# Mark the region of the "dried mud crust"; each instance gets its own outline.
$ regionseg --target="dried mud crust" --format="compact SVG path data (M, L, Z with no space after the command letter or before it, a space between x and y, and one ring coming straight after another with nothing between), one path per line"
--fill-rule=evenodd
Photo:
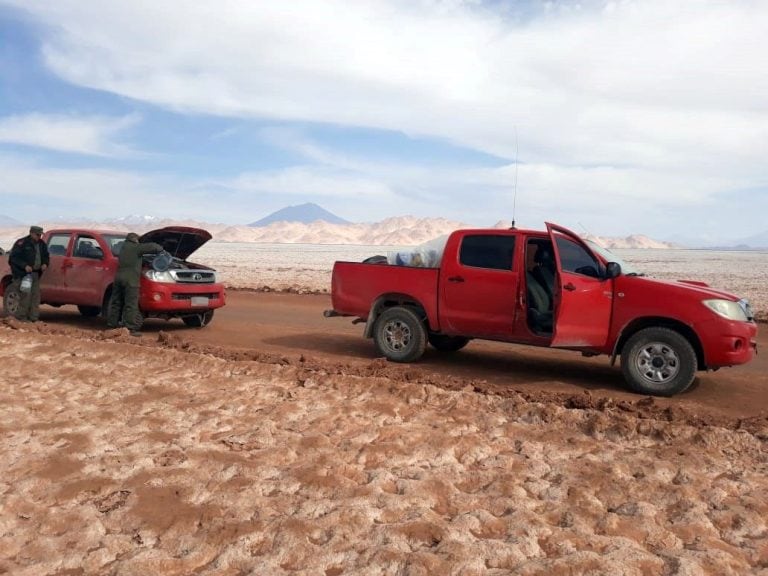
M694 410L676 406L662 406L652 397L638 397L635 401L620 400L587 391L576 393L549 392L541 390L524 391L479 380L436 374L412 364L402 365L378 358L365 365L335 362L302 354L277 354L250 348L236 348L229 346L218 346L191 341L176 333L161 331L155 335L147 335L138 341L124 328L94 332L41 323L35 324L21 323L12 318L4 318L1 323L6 327L44 334L65 336L90 341L114 341L149 348L172 349L190 354L211 356L225 361L250 362L296 367L309 374L316 373L331 376L377 377L403 384L429 385L451 391L471 392L502 397L525 403L552 404L566 409L593 410L610 414L629 414L641 419L649 419L669 423L674 422L699 427L715 426L733 430L753 431L763 439L768 439L768 415L746 418L734 418L715 413L709 413L701 408Z
M485 382L438 378L423 371L375 360L364 366L198 345L168 332L136 340L123 331L95 333L43 325L13 325L0 327L0 359L3 369L0 397L1 468L0 571L15 574L428 574L467 575L604 573L609 574L746 574L768 569L768 420L719 420L659 406L651 397L623 403L589 394L531 394L487 388Z

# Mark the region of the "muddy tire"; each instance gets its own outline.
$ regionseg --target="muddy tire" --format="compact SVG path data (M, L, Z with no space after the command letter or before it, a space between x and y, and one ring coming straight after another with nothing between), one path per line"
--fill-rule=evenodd
M443 352L455 352L463 348L468 344L469 338L457 336L450 336L438 334L429 334L428 339L430 345L436 349Z
M654 327L641 330L632 336L624 345L621 355L621 368L625 379L632 390L639 393L657 396L672 396L686 390L693 382L698 363L695 352L690 342L679 333L671 329Z
M102 310L101 307L95 306L85 306L77 305L78 309L81 315L87 318L91 318L99 316Z
M424 323L415 312L410 309L402 307L393 307L385 310L376 320L373 337L378 351L388 359L392 361L405 363L414 361L421 357L425 351L427 338Z
M194 327L201 328L207 326L211 322L214 315L214 310L209 310L203 313L187 316L182 317L183 322L190 327Z
M17 283L11 282L5 287L3 298L3 307L5 315L9 316L16 317L21 303L21 293Z

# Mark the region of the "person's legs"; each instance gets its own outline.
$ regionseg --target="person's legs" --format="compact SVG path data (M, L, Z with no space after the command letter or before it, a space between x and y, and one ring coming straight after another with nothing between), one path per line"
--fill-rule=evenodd
M31 293L21 291L21 277L13 281L15 289L18 291L19 297L19 302L17 310L15 314L16 319L22 321L26 321L29 319L29 315L31 300Z
M139 286L125 286L125 301L123 309L123 324L132 332L139 332L142 324L139 309Z
M41 297L40 288L40 277L39 273L32 273L32 287L29 295L28 320L35 323L39 318L39 310Z
M115 281L110 299L107 318L107 328L117 328L120 320L124 305L125 294L124 289L124 285L119 281Z

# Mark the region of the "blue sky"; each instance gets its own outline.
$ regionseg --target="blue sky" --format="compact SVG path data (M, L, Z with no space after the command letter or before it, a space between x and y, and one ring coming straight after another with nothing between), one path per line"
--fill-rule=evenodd
M170 2L0 0L0 213L28 222L71 217L106 218L137 214L244 225L286 205L314 202L351 221L376 221L394 215L445 217L478 226L511 219L517 178L517 222L539 228L546 219L602 235L642 234L697 243L733 240L768 231L768 67L768 3L752 1L483 2L479 0L294 0L288 4L237 0Z

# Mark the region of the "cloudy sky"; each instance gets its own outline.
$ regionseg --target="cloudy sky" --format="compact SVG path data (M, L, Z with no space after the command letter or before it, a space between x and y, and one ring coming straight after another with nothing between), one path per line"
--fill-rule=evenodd
M519 225L540 227L545 219L605 236L643 233L659 239L733 240L768 231L768 2L757 0L679 0L551 2L498 0L293 0L289 2L122 0L0 0L0 213L25 222L73 216L104 218L138 214L244 224L286 206L312 201L351 221L377 221L392 215L440 216L485 226L516 215Z

